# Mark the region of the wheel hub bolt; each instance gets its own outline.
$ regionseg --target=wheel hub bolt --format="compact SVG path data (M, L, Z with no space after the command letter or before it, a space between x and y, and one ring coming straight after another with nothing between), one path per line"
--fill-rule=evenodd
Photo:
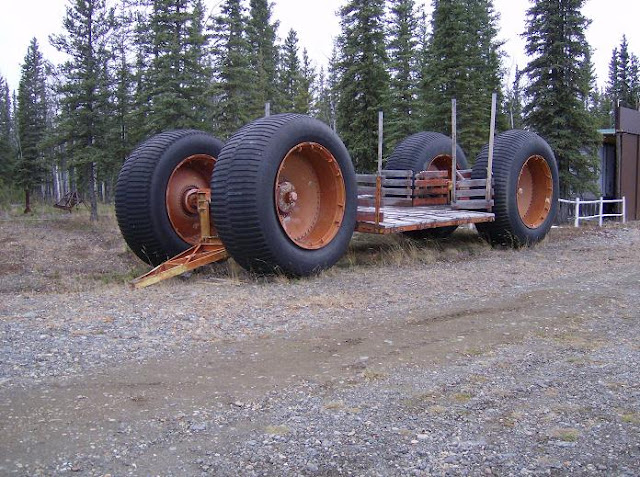
M283 182L278 185L277 194L277 203L279 211L284 214L288 214L293 210L298 199L298 195L293 184L289 182Z

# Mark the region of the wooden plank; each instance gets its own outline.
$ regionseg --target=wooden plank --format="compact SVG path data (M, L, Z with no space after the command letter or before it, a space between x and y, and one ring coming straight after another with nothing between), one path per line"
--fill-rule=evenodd
M413 206L439 205L446 205L449 201L449 197L429 197L425 198L413 198Z
M471 188L480 187L484 189L486 185L486 180L484 179L467 179L459 181L458 180L457 187L461 189L464 188Z
M415 178L418 179L425 179L444 178L448 178L448 171L422 171L415 174Z
M410 187L381 187L381 194L386 197L387 196L411 196L414 190ZM368 186L358 186L358 195L376 195L376 187Z
M452 207L457 210L476 209L483 210L487 210L493 207L494 203L493 199L490 201L482 200L460 200L453 204L452 203Z
M414 191L414 197L418 197L426 195L448 195L449 191L448 187L426 187L424 188L416 188Z
M449 206L422 206L413 208L383 207L381 210L385 218L377 225L371 221L358 221L356 230L360 232L380 234L386 234L452 225L458 225L470 223L486 222L494 220L495 216L491 213L467 210L455 210ZM359 208L359 214L368 212L375 213L375 208Z
M450 180L446 179L417 179L414 181L414 185L417 189L417 187L442 186L448 186Z
M406 178L413 177L414 174L412 170L382 170L382 175L383 177L394 178L392 177L399 178Z
M457 198L465 198L480 197L485 198L486 196L486 192L484 188L479 188L475 189L468 189L458 190L456 196L457 194Z
M382 197L382 206L388 206L407 207L411 207L413 203L412 199L408 198L398 197ZM375 198L370 196L358 196L358 206L366 206L375 207Z
M382 185L393 186L411 186L413 183L413 178L382 178ZM377 177L374 175L367 175L364 177L360 177L363 175L358 175L356 182L360 184L375 185L377 181Z

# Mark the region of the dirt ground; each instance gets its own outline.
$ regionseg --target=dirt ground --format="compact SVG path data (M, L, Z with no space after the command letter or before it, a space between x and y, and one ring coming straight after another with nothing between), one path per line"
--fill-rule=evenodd
M45 214L35 217L0 216L0 475L637 475L640 447L640 224L554 229L543 244L521 251L491 249L470 230L459 230L450 241L415 242L396 237L355 236L350 251L338 265L316 277L301 280L253 277L229 261L142 291L130 291L124 283L147 269L126 248L109 211L97 226L89 224L87 215Z

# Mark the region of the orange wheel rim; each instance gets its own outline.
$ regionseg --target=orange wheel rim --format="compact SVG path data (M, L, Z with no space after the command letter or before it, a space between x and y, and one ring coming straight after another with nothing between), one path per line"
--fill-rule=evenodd
M210 189L210 183L216 159L210 155L198 154L186 158L174 169L169 179L166 190L166 206L168 217L175 232L186 242L190 244L197 244L201 236L199 216L197 206L197 190Z
M299 247L310 250L320 249L330 243L338 233L344 217L346 200L346 191L343 175L335 158L328 149L317 143L307 142L298 145L289 151L281 163L277 175L275 185L275 208L280 223L287 236Z
M551 170L547 162L543 157L535 155L528 158L523 165L519 175L517 187L517 202L519 215L524 224L529 228L534 229L538 227L545 221L549 214L551 209L553 193L553 182Z
M433 158L428 165L426 171L448 171L448 177L451 181L452 156L444 154L445 155L440 155ZM460 169L459 164L456 164L458 170Z

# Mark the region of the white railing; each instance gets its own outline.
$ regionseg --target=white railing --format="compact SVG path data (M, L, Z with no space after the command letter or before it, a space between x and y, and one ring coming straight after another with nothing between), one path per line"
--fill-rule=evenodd
M572 200L559 199L559 203L572 204L575 206L574 211L574 226L579 228L580 220L599 220L599 226L602 226L604 218L608 217L615 218L621 218L623 223L626 223L626 201L624 196L622 199L603 199L602 197L598 200L582 200L579 198ZM621 209L620 213L604 213L604 205L609 203L614 203L621 204ZM585 208L588 215L581 215L581 210L585 212Z

